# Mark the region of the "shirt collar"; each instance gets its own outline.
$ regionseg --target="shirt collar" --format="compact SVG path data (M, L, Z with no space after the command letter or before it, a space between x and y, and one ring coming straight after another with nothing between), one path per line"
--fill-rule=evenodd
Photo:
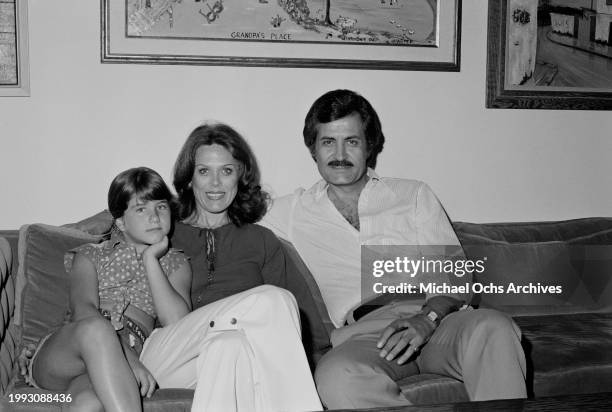
M118 229L112 228L110 237L105 243L104 248L107 249L113 249L117 247L117 246L121 244L126 245L125 239L122 233Z
M315 196L318 200L325 195L329 186L329 184L323 178L317 183L315 185ZM380 176L376 173L374 169L368 167L366 173L369 179L364 189L373 182L377 182L381 181Z

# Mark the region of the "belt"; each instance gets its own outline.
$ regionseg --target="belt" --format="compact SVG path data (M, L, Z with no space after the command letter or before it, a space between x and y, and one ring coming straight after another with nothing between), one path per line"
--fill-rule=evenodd
M389 304L404 301L409 301L419 305L423 305L425 296L424 294L412 294L408 297L398 297L397 295L389 294L382 294L362 304L353 310L352 314L354 321L357 321L371 312Z
M384 306L385 305L379 304L367 304L367 303L360 306L353 310L352 314L355 321L357 321L363 317L371 312Z
M129 346L133 347L137 347L137 343L132 340L136 338L140 341L138 346L140 350L143 344L147 337L147 334L143 328L135 321L125 315L121 317L125 329L127 329L128 334L132 336L129 337ZM110 321L111 317L111 312L106 309L98 309L102 316ZM120 335L120 336L125 333L120 330L116 332Z

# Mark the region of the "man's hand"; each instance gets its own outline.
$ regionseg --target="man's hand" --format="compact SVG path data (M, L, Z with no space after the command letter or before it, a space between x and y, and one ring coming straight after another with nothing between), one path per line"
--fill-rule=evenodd
M140 389L141 396L149 398L151 397L157 385L157 383L154 377L142 363L137 359L132 359L129 363Z
M420 313L411 317L398 319L394 321L383 331L376 347L380 349L380 357L384 357L387 361L391 361L401 354L397 361L398 364L403 364L423 345L429 340L435 329L435 324L430 320Z
M164 235L164 238L157 243L151 245L146 248L143 252L143 260L146 260L148 258L155 258L153 259L158 260L165 255L168 250L169 242L168 237Z
M36 346L32 344L29 344L25 347L24 347L18 357L18 363L20 374L25 377L27 374L28 366L33 356L36 349Z

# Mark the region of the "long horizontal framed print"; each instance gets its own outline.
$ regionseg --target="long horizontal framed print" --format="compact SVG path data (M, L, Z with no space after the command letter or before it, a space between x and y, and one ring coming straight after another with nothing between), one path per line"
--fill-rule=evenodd
M488 35L487 84L486 106L490 108L555 109L612 110L612 0L489 0Z
M29 81L28 43L27 12L27 4L26 0L2 0L0 3L0 96L30 96Z
M460 40L461 0L101 0L101 60L105 63L187 64L247 66L343 68L353 69L460 71Z

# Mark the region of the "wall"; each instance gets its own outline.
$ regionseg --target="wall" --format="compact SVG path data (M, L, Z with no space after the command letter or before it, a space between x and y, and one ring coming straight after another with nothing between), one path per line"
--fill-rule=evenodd
M382 174L426 180L442 201L452 219L478 222L543 220L612 215L612 117L609 112L583 111L496 110L484 108L485 92L487 4L486 0L463 0L462 60L460 73L383 71L100 64L99 2L78 0L29 0L31 98L0 98L0 229L16 228L31 221L60 224L80 219L104 208L107 187L114 174L135 165L150 165L169 180L174 159L188 132L203 119L217 119L229 122L248 137L262 164L264 182L277 194L285 194L298 185L309 186L317 177L316 169L301 141L301 129L304 115L315 97L332 88L352 88L366 95L381 115L387 140L377 171Z

